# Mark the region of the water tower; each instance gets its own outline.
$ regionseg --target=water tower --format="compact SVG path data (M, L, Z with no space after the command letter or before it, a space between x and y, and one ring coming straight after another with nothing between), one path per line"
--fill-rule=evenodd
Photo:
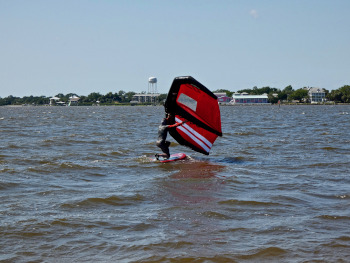
M150 77L148 81L148 93L152 94L152 95L156 93L157 93L157 78L155 77Z

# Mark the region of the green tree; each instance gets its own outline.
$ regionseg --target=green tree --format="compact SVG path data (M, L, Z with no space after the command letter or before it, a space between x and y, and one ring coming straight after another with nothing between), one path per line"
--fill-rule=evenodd
M268 86L266 87L262 87L264 88L257 89L258 93L257 95L265 94L265 93L267 94L280 92L279 91L277 88L272 88Z
M95 92L91 93L87 96L86 100L87 98L87 102L89 102L93 103L97 101L100 101L102 97L103 96L99 93Z
M267 93L265 94L273 93L277 93L280 91L276 88L272 88L268 86L260 88L258 88L255 86L254 85L253 89L245 89L237 91L240 93L244 93L243 92L247 93L251 95L261 95Z
M350 103L350 87L349 85L345 85L340 88L336 90L332 90L331 92L328 92L326 96L328 100L340 103Z
M137 93L133 92L128 92L124 94L124 102L125 102L129 103L132 99L132 97Z
M337 102L341 102L342 98L342 94L340 90L339 89L337 90L333 90L328 94L327 99L331 101Z
M291 99L289 100L299 100L299 102L305 101L305 100L309 99L308 90L304 89L305 88L301 88L297 90L290 94L289 98Z
M279 98L273 95L275 93L269 93L268 95L268 99L270 103L274 104L278 103Z
M340 88L340 92L342 93L342 97L341 98L343 103L350 103L350 86L346 85Z
M246 89L236 91L239 93L244 93L253 94L253 92L254 88L256 88L255 86L252 91L252 89Z
M121 99L118 93L114 93L113 96L113 100L117 102L120 102L121 100Z
M20 98L12 96L12 95L9 96L4 98L4 105L13 105L20 104L19 101Z
M157 99L158 103L162 103L161 104L166 100L167 96L167 94L160 94L160 95Z
M113 103L114 101L114 94L111 92L108 93L100 99L102 100L106 103Z
M289 95L293 93L294 91L291 85L288 85L288 86L284 88L281 92L278 93L278 99L281 101L287 100Z
M290 94L294 92L293 87L290 85L286 86L283 90L283 92L288 93L286 94Z

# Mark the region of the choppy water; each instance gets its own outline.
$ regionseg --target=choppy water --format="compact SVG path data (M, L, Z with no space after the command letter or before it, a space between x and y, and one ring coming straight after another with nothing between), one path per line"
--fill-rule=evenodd
M186 152L192 158L183 162L164 164L151 162L149 158L158 151L155 145L158 124L163 116L163 107L26 107L16 108L0 107L0 252L0 262L350 262L350 106L250 106L244 107L222 107L223 137L217 139L210 156L201 155L174 143L171 152Z

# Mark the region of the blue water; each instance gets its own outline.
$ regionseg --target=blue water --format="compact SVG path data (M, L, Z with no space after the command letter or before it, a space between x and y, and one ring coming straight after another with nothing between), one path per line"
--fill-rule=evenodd
M184 152L189 156L188 160L169 163L157 163L150 160L158 150L155 144L159 122L164 115L164 108L157 107L0 107L0 199L0 262L350 262L350 106L270 106L229 106L221 108L222 122L224 136L217 139L209 156L198 154L172 141L171 153Z

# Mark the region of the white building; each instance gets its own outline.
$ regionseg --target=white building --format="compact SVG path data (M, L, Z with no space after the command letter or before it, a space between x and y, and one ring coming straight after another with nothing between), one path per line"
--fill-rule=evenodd
M56 97L52 97L48 100L50 101L49 104L51 106L56 105L60 100L60 98Z
M233 104L264 104L268 103L268 97L266 93L262 95L250 95L247 93L235 93L234 95L233 93L232 99L230 103Z
M320 88L308 88L308 93L311 103L320 103L325 101L326 99L326 93L324 89Z
M230 102L231 100L231 98L226 96L228 95L224 92L222 93L214 93L215 97L216 95L218 99L218 102L221 104L225 104Z
M156 100L160 95L159 93L155 93L151 94L152 93L146 94L147 93L143 94L142 93L140 94L135 94L132 98L132 102L135 103L154 103Z
M74 95L75 96L71 96L69 99L69 103L68 106L78 105L78 103L80 99L80 98Z

